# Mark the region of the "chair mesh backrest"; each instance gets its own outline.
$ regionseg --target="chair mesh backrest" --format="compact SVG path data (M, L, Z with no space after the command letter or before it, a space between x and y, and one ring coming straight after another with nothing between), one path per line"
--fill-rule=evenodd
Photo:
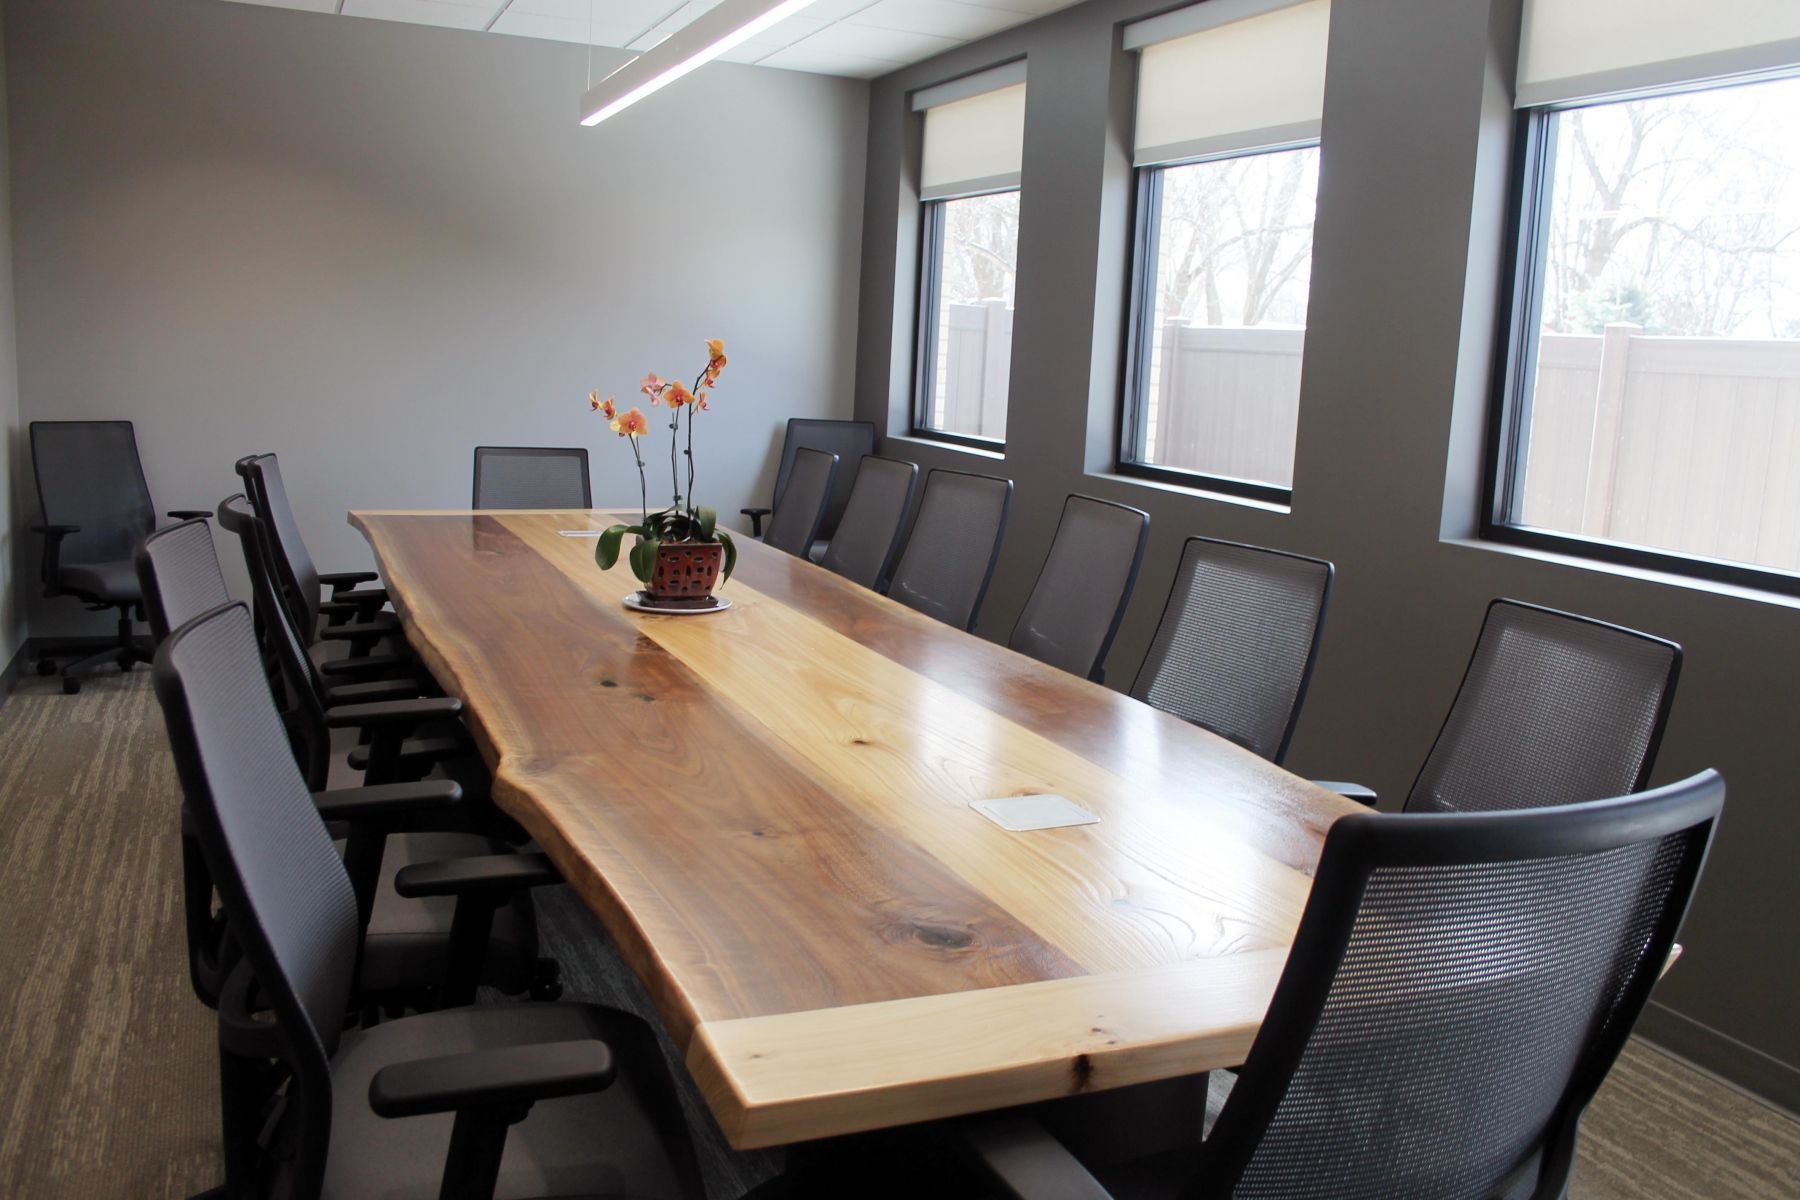
M869 455L862 458L844 515L821 561L821 565L867 588L876 588L885 577L894 560L917 481L918 467L909 462Z
M324 721L326 683L294 626L288 607L282 602L270 560L272 556L267 529L243 496L232 496L223 501L218 511L220 523L238 539L252 587L257 625L264 651L263 664L271 696L281 697L293 755L311 789L322 790L327 786L331 759L330 732Z
M1473 657L1447 719L1408 798L1407 810L1479 811L1564 804L1639 791L1651 770L1679 669L1680 647L1671 642L1576 616L1510 601L1491 603Z
M839 461L839 469L815 540L833 538L845 511L861 459L875 451L876 433L873 422L794 418L788 421L771 507L779 511L789 483L798 451L807 448L835 454Z
M472 507L476 509L584 509L592 507L588 456L586 448L483 447L474 451L473 494Z
M155 680L187 801L236 938L242 946L290 1044L315 1044L326 1057L335 1050L352 984L359 939L358 909L347 873L290 754L285 732L267 689L249 612L236 602L183 625L164 642L156 657Z
M1311 897L1281 982L1234 1090L1201 1157L1201 1195L1253 1200L1330 1196L1338 1200L1478 1200L1526 1194L1542 1169L1552 1179L1573 1149L1574 1122L1604 1078L1649 995L1686 907L1723 798L1723 783L1709 772L1669 789L1580 808L1475 815L1353 816L1339 821L1328 836Z
M819 532L838 466L836 455L801 447L797 453L788 486L774 509L764 539L765 543L795 556L806 557Z
M1277 763L1285 754L1314 660L1333 573L1330 562L1234 543L1197 537L1187 540L1161 621L1132 690L1132 696L1228 738Z
M959 629L973 629L994 570L1008 514L1013 485L1010 479L939 469L928 473L917 519L888 587L889 597Z
M1072 673L1096 679L1131 594L1141 559L1150 516L1135 508L1076 494L1068 498L1043 569L1008 642L1011 648Z
M321 597L319 574L302 537L293 510L286 493L279 462L273 453L242 459L238 468L247 481L249 496L257 515L266 528L274 571L294 622L309 645L318 626Z
M64 537L59 560L66 565L130 560L139 541L155 526L155 511L143 474L131 421L36 421L29 425L33 464L44 523L79 526L79 531Z
M210 523L204 519L193 519L155 532L144 539L136 554L136 567L153 637L160 643L172 630L203 614L232 600L215 549Z

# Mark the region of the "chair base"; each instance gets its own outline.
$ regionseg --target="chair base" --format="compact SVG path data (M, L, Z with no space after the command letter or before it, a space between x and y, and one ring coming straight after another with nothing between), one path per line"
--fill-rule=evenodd
M54 644L35 650L35 665L39 675L48 676L59 672L57 660L74 659L60 667L65 694L77 694L80 689L80 679L95 674L108 663L117 664L121 671L129 672L135 664L153 662L153 653L133 633L133 604L114 605L119 612L116 636L111 644L97 651L92 644Z

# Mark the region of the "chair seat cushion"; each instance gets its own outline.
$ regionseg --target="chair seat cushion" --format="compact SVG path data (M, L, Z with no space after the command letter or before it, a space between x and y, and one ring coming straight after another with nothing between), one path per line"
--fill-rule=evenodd
M600 1038L607 1043L619 1067L616 1081L600 1093L538 1102L525 1120L509 1129L495 1200L523 1200L528 1197L703 1200L704 1194L672 1081L651 1029L634 1015L590 1005L529 1003L448 1010L409 1017L345 1034L333 1063L331 1139L323 1196L328 1200L429 1200L438 1195L454 1116L447 1114L384 1120L369 1109L368 1090L375 1073L391 1063L521 1044Z
M479 836L462 833L404 833L387 837L379 885L365 945L359 986L366 991L403 991L442 983L448 963L449 938L456 902L454 897L403 898L394 891L393 878L402 867L415 863L508 852L509 848ZM481 982L509 994L523 993L531 984L539 949L535 917L529 892L522 892L495 913Z
M114 561L61 565L58 581L63 590L94 598L103 602L134 602L141 599L141 591L132 560L127 559Z

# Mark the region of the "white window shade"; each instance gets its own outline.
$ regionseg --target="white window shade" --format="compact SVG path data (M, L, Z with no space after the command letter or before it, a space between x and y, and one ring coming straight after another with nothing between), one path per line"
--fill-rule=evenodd
M1026 85L1018 83L926 108L921 175L921 199L929 200L998 191L1020 186Z
M1278 5L1209 0L1202 4L1126 28L1125 47L1141 49L1133 161L1140 166L1317 140L1322 112L1331 0L1312 0ZM1203 28L1164 40L1154 40L1159 33L1181 31L1197 24Z
M1529 107L1614 96L1675 85L1764 73L1800 64L1800 0L1525 0L1517 89L1517 105Z

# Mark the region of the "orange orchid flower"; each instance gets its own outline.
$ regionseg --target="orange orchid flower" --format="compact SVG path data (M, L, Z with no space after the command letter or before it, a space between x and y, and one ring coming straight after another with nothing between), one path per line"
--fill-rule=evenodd
M648 422L641 409L633 408L619 415L611 422L610 428L622 437L643 437L648 431Z
M663 399L672 409L693 403L695 398L685 385L678 381L672 381L667 386Z
M591 410L600 412L610 422L616 417L615 398L609 397L603 401L599 399L598 392L590 393Z
M724 343L722 339L708 339L706 343L709 359L713 361L721 361L724 357Z

